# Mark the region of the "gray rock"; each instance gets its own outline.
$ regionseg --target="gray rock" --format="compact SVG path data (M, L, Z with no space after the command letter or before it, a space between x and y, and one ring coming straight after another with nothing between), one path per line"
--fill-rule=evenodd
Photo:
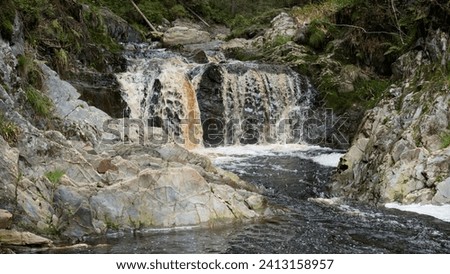
M9 88L11 88L15 82L16 82L18 77L15 72L15 69L17 65L17 61L16 59L13 51L9 44L1 39L0 40L0 71L2 72L0 75L1 79L5 85Z
M65 120L71 121L77 124L82 124L91 126L93 128L92 132L102 132L106 121L112 118L104 112L94 107L90 106L85 102L79 99L80 95L72 85L65 81L61 80L57 73L44 64L39 64L45 77L45 81L44 84L48 92L49 97L51 98L55 106L55 114L59 117ZM98 140L90 140L96 143ZM92 138L94 138L95 134Z
M436 189L436 193L432 201L433 203L442 204L449 204L450 202L450 177L445 180L441 182L437 183Z
M18 180L19 176L19 168L18 164L19 156L19 151L15 148L11 148L5 140L0 136L0 149L1 153L0 154L0 208L5 208L10 209L14 203L14 198L15 184Z
M264 39L269 42L272 41L278 37L287 37L292 39L297 32L298 27L294 20L294 18L290 16L286 13L282 12L271 21L271 28L270 28L266 31L264 35Z
M142 171L137 178L117 184L102 190L90 198L91 207L94 211L93 216L110 227L123 228L162 227L168 227L192 225L219 220L242 218L251 218L258 215L243 203L244 198L228 186L209 185L199 173L190 167L179 167L159 170L146 169Z
M128 43L133 43L141 42L143 39L142 35L135 29L131 26L123 19L112 12L108 9L102 7L99 11L100 15L103 17L103 21L107 29L109 34L119 42Z
M186 45L191 44L196 44L209 42L211 39L210 35L208 32L181 26L177 26L169 29L164 33L162 41L163 41L163 45L168 46Z
M52 241L48 239L34 234L29 232L21 232L13 230L8 230L0 229L0 244L4 245L21 246L52 246Z
M23 24L18 13L17 12L14 21L13 29L13 33L11 41L13 46L11 47L14 55L17 56L21 54L24 54L25 48L25 42L23 28Z

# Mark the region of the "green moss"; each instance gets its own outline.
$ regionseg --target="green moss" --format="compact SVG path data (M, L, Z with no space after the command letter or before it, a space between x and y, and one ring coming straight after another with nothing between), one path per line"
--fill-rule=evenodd
M250 15L244 14L237 14L234 18L230 19L227 24L231 29L232 31L229 39L236 38L252 38L260 33L265 29L269 27L271 20L281 12L284 10L278 9L272 9L262 13L254 13ZM285 40L284 38L281 40Z
M28 86L26 90L26 98L27 102L31 105L36 114L42 117L46 118L50 117L53 107L53 105L50 99L40 91L36 89L31 86Z
M285 44L292 40L291 37L283 35L277 35L273 40L271 46L274 47L280 46Z
M344 8L355 5L361 2L361 0L328 0L324 1L320 1L319 3L312 3L294 8L292 12L294 16L298 17L301 21L309 18L318 19L323 19L335 13Z
M65 172L61 170L57 169L58 170L51 171L46 173L45 176L53 185L58 185L61 179L65 174Z
M227 51L227 56L230 58L242 61L252 61L259 60L263 58L260 53L246 50L241 48L234 48Z
M384 91L389 87L390 83L388 80L378 79L370 79L368 80L358 79L355 84L355 91L359 94L359 98L363 104L366 109L369 109L375 107L384 95Z
M323 48L325 41L327 37L327 30L325 24L321 21L317 20L313 20L310 24L308 28L308 34L309 36L308 41L308 45L314 48L319 49Z
M450 146L450 133L449 132L441 134L441 148L446 148Z
M186 10L182 5L178 4L169 9L169 13L172 18L178 18L187 17L188 15L187 11Z

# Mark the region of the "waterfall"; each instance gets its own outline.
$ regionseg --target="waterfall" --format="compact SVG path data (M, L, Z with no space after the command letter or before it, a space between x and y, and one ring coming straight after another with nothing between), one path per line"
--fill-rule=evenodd
M199 109L195 94L195 87L186 72L190 71L195 65L189 63L180 56L167 51L138 48L135 55L131 52L127 55L128 63L128 68L126 72L117 74L117 78L122 87L123 99L127 102L129 110L129 118L134 119L142 119L149 128L162 128L168 135L170 139L188 148L193 148L202 144L202 131L201 127Z
M286 143L300 143L303 139L303 125L310 107L314 92L307 78L300 76L288 67L284 66L231 61L226 63L209 65L205 70L204 74L197 90L203 127L203 140L210 145ZM207 106L212 102L221 109L220 113L211 111L212 106ZM213 77L217 78L214 84L210 82ZM216 95L210 95L216 91Z
M127 51L128 68L126 72L117 74L117 78L122 87L123 99L128 103L129 119L143 119L148 127L162 128L172 140L188 148L204 145L209 146L248 144L287 143L298 143L303 141L303 127L315 92L308 80L286 66L262 64L230 60L200 64L173 52L140 46L133 51Z

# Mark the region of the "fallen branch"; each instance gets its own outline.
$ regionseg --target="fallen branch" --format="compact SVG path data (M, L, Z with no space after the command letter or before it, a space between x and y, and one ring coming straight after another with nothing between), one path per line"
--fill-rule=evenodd
M151 29L151 30L155 32L157 31L156 29L146 17L139 8L134 2L135 1L131 0L130 1L134 7L142 17Z
M333 25L339 27L346 27L355 28L363 31L364 33L369 34L385 34L392 35L396 36L400 34L397 33L381 31L368 31L362 27L353 25L343 24L336 24L330 23Z

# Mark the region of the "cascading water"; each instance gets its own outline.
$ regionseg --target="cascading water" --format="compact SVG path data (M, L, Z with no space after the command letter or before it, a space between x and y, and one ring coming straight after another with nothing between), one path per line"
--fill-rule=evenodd
M248 144L298 143L302 141L303 123L315 92L306 78L299 75L286 66L257 64L248 62L231 61L211 62L207 64L199 64L170 51L157 50L141 46L135 51L127 51L128 71L117 75L118 80L122 87L124 100L128 103L130 119L143 119L152 127L160 127L176 142L188 148L193 148L203 144L208 146Z
M186 72L190 70L192 66L183 60L183 58L172 53L158 50L152 50L146 51L141 48L135 53L145 54L141 55L128 54L128 71L117 75L117 79L122 86L124 100L128 103L130 119L141 119L146 122L149 127L157 127L162 128L172 139L189 148L193 148L201 144L201 139L202 133L199 121L199 110L195 94L195 90L193 85Z
M216 56L208 56L216 61L201 64L168 51L151 49L144 45L129 45L134 49L127 52L128 72L116 75L122 86L123 96L128 105L128 116L137 120L136 124L148 123L148 128L155 127L162 129L175 140L189 148L199 147L194 152L207 154L216 166L234 172L263 191L270 203L283 210L261 221L206 229L159 230L141 231L119 237L92 239L93 244L102 244L90 249L84 249L79 252L114 253L291 253L297 254L314 253L448 253L450 246L450 227L447 223L417 215L412 215L350 203L339 199L327 199L327 185L343 151L308 145L279 145L286 143L297 143L310 138L308 123L312 120L319 120L309 110L315 94L307 80L286 67L224 60ZM233 144L249 144L245 146L228 146Z
M216 64L211 64L206 67L197 88L197 93L203 126L203 140L209 145L268 144L281 143L298 143L302 141L303 127L313 97L314 91L307 79L299 75L289 68L284 66L259 64L233 61Z

